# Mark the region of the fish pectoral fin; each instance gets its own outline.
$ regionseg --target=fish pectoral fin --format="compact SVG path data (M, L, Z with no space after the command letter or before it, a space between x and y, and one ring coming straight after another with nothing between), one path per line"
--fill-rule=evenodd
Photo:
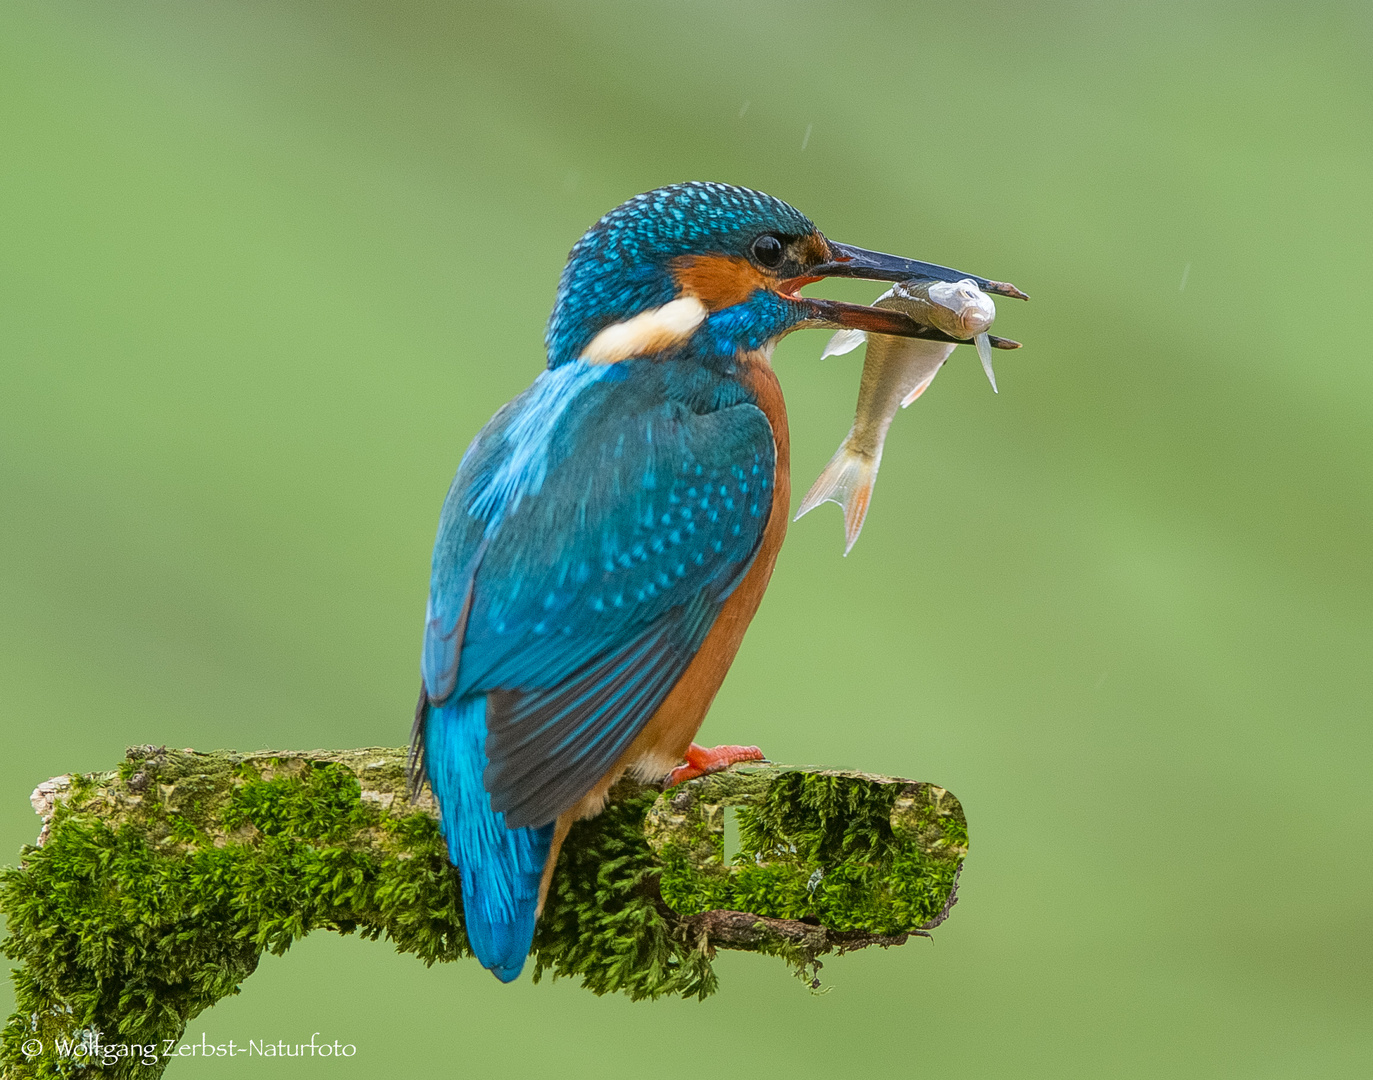
M834 502L843 509L846 540L845 555L852 549L862 528L868 509L881 457L871 457L851 451L847 439L819 476L803 500L796 519L825 502Z
M999 394L992 362L991 349L992 347L989 334L984 332L975 336L975 344L985 373L988 378L994 392Z
M922 395L931 384L939 369L937 368L912 389L900 403L902 408L908 407Z
M821 356L821 360L833 355L842 355L852 351L864 343L866 339L866 334L863 330L850 329L839 331L832 336L826 345Z

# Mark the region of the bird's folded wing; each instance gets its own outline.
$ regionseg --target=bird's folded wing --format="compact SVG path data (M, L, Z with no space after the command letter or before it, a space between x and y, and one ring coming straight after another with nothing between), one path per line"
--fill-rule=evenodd
M495 810L503 812L511 826L547 821L578 802L592 784L614 764L678 679L699 644L700 628L716 606L700 599L682 619L662 619L625 644L599 655L570 677L550 689L496 692L488 695L488 764L485 779Z
M611 386L596 386L583 408L569 410L548 440L535 484L507 483L498 505L485 498L480 477L492 475L491 461L510 460L501 429L484 434L465 463L446 505L434 569L425 655L427 693L488 694L485 786L510 827L544 824L572 806L604 775L660 705L704 640L722 604L752 564L771 509L775 453L771 428L760 409L746 403L699 415L671 403L634 409L632 397Z

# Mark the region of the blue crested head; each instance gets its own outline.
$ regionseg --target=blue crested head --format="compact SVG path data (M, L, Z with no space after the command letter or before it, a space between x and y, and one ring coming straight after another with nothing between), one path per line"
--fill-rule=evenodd
M747 188L712 182L691 182L660 188L634 197L605 215L574 246L562 275L546 336L549 369L580 359L594 365L663 354L690 355L705 363L731 362L740 351L761 349L789 331L803 326L857 329L900 336L945 337L898 312L796 295L802 286L832 275L894 282L915 278L949 281L971 278L985 291L1023 297L1014 287L938 265L874 252L827 240L805 215L781 200Z
M603 216L574 246L564 269L545 338L550 368L577 359L604 330L680 299L696 300L699 306L679 308L678 327L699 316L691 331L705 321L721 345L755 347L789 328L786 323L805 314L788 308L783 293L789 280L801 277L808 266L828 260L831 250L810 219L785 202L758 191L720 183L692 182L663 187L634 197ZM645 332L638 341L620 345L620 351L642 343L653 344L654 334ZM731 318L716 320L711 315L743 305ZM677 342L664 341L659 333L659 347Z

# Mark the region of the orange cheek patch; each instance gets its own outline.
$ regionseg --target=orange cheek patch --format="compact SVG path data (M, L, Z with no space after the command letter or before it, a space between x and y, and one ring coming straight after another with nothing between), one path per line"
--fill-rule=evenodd
M697 297L712 312L743 302L757 289L776 287L776 281L768 278L748 260L738 257L711 254L683 256L672 261L672 272L678 284L681 295Z

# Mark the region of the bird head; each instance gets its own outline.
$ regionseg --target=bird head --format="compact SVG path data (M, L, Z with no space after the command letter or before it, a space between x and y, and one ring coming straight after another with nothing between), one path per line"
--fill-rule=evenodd
M1022 296L1014 287L937 265L869 251L828 240L807 217L783 201L754 190L719 183L693 182L665 187L636 196L603 216L574 246L564 269L546 335L550 368L578 359L605 364L687 347L700 356L731 360L742 350L766 349L789 331L803 327L831 327L912 337L944 337L901 312L797 295L802 286L834 275L895 282L920 277L949 281L971 278L987 291Z

